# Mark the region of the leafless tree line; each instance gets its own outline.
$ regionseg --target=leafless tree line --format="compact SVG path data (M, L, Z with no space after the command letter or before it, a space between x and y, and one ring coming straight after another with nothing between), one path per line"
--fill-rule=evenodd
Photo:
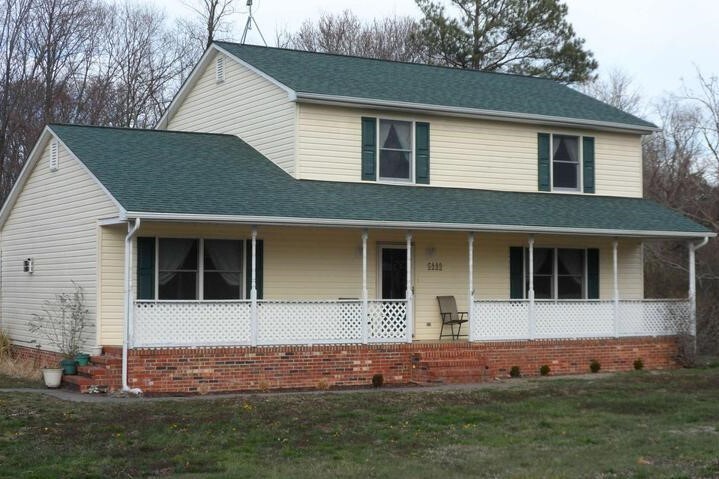
M5 198L44 125L62 122L125 127L152 127L156 122L205 47L207 33L202 27L205 20L209 28L218 26L208 15L224 15L225 9L209 11L210 7L217 7L218 0L208 0L198 8L198 16L202 21L194 23L173 23L149 3L132 3L118 4L105 0L0 0L0 203Z

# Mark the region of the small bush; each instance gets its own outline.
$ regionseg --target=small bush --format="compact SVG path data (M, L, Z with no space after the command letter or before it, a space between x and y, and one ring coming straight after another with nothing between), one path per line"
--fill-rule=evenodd
M378 388L383 386L384 382L384 378L382 374L374 374L372 378L372 383L373 387Z
M10 351L11 345L9 336L4 330L0 330L0 360L10 357Z
M592 360L590 363L590 369L592 373L596 373L600 371L601 367L601 364L596 360Z
M641 358L637 358L633 363L634 369L637 370L642 370L644 366L643 362Z
M510 377L515 378L517 378L521 376L520 366L512 366L510 369Z
M549 365L545 365L547 364L541 366L539 371L541 376L548 376L551 370L549 366Z

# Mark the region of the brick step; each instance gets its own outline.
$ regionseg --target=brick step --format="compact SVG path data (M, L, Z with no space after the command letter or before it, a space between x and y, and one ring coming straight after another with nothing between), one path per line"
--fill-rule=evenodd
M79 391L81 393L87 392L90 387L97 384L96 380L92 378L87 377L78 375L63 375L62 380L62 385L67 388L71 390Z
M447 370L430 370L427 375L426 380L436 383L454 384L471 383L475 383L482 382L488 379L483 370L460 368Z
M470 368L483 369L485 368L486 362L482 360L468 358L466 359L459 358L457 359L437 359L420 361L418 365L420 368L433 370L434 369Z
M114 356L121 357L122 355L122 347L110 346L104 346L103 349L103 355L108 356Z
M77 366L78 375L86 377L106 377L109 373L107 366L93 365L86 366Z
M476 358L480 359L485 357L485 353L470 349L459 349L457 350L448 350L426 351L425 352L415 353L415 357L419 358L420 360L439 359L462 358Z
M93 365L117 366L122 364L122 357L110 354L104 354L100 356L93 356L89 359Z

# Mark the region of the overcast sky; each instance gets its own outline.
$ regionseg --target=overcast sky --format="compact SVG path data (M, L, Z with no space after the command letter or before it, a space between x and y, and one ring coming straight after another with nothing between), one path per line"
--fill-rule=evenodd
M719 56L716 51L719 20L719 1L708 0L565 0L569 7L569 19L578 34L586 40L586 46L593 51L600 65L600 72L618 68L630 75L641 89L643 97L648 100L661 96L665 92L679 92L684 85L693 87L696 75L696 66L705 74L719 75ZM362 18L402 15L419 17L420 13L413 0L254 0L255 17L269 45L274 46L276 29L295 30L307 18L317 19L323 12L338 13L348 8ZM236 0L238 12L232 18L236 41L240 37L247 17L246 0ZM170 15L180 15L188 10L183 4L194 0L156 0ZM262 43L255 32L250 32L248 43Z

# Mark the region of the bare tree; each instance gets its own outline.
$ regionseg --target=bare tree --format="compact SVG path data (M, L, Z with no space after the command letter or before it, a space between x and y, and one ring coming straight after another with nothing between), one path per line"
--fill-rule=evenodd
M632 78L625 72L619 69L612 69L605 75L601 74L591 81L578 85L577 89L608 104L634 115L642 115L644 110L639 87L635 85Z
M295 34L278 36L277 43L283 46L308 51L352 55L400 61L421 62L423 49L420 43L416 38L419 31L419 24L410 17L392 17L363 22L348 9L340 14L323 14L316 24L309 20L304 22Z
M231 30L231 26L227 19L235 13L234 4L234 0L195 0L191 3L185 3L197 16L194 18L181 20L180 24L187 34L200 45L202 49L208 48L219 35L227 35Z

